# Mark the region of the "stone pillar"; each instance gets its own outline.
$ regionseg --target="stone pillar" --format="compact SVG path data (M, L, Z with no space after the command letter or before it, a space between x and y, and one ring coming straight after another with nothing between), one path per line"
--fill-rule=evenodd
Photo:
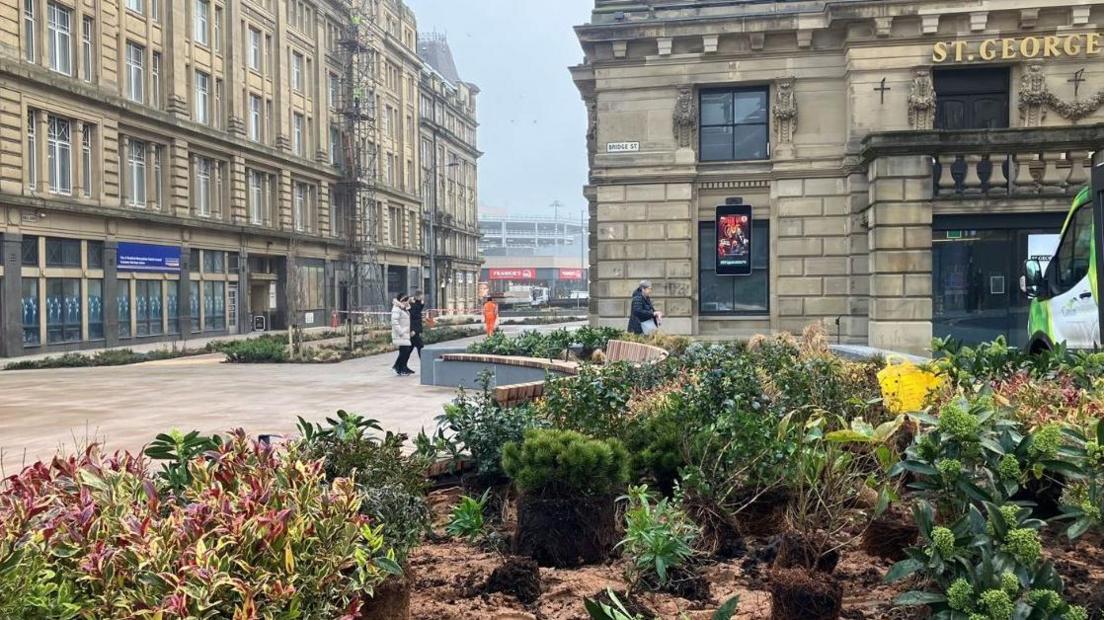
M249 333L253 331L251 308L251 289L249 277L249 256L248 251L243 242L239 252L239 266L238 270L239 282L239 306L238 310L239 326L239 333Z
M198 271L199 265L191 266L191 248L187 245L182 245L181 250L178 301L179 328L182 340L186 342L192 335L191 329L192 327L190 275L193 268Z
M929 352L932 335L932 289L931 285L932 257L932 171L929 157L909 155L880 157L871 163L868 174L870 203L865 215L869 230L868 237L870 269L870 305L869 344L875 347L917 354Z
M0 283L0 300L4 301L0 307L0 357L13 357L23 355L22 310L22 285L21 280L22 258L22 233L5 233L0 236L0 253L5 275Z
M277 296L277 308L271 309L273 325L269 326L269 330L290 328L292 318L289 314L289 309L294 307L288 285L289 273L294 267L294 257L288 256L284 261L277 261Z
M118 242L114 240L105 240L103 248L103 313L105 346L112 347L119 345L119 316L117 299L119 282L117 268ZM128 280L123 283L128 284Z

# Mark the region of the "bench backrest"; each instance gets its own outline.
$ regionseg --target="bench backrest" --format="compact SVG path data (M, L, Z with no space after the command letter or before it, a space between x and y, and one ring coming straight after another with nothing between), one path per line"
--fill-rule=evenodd
M544 395L545 381L536 381L532 382L498 387L494 388L494 398L499 405L505 408L515 407L536 400Z
M606 361L611 362L619 362L642 363L661 361L669 355L665 349L641 343L618 340L609 340L606 349Z

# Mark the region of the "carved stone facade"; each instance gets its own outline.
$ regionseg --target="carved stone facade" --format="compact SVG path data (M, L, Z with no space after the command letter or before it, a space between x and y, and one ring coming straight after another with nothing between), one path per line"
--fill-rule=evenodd
M938 294L933 236L954 216L1065 212L1069 193L1084 179L1082 157L1067 144L1054 150L1037 140L1076 121L1081 127L1103 122L1104 53L1099 31L1104 22L1104 2L1085 2L1073 8L1036 0L986 0L966 6L940 5L918 0L890 5L874 0L795 0L764 3L680 0L596 0L591 23L576 28L586 59L571 72L595 117L588 125L592 180L585 193L592 206L592 323L624 327L631 293L642 278L654 282L656 305L666 312L665 331L713 337L745 337L765 331L795 330L822 321L835 339L919 352L928 347L939 314L955 299ZM750 279L718 278L712 264L715 207L736 196L751 205L758 230L752 246L766 249ZM1013 133L1033 127L1021 154L943 151L940 129L948 123L976 123ZM873 138L911 133L927 135L920 152L898 153L881 141L876 153L867 146ZM980 104L954 88L970 90L972 70L1007 76ZM633 152L607 152L607 143L639 143Z

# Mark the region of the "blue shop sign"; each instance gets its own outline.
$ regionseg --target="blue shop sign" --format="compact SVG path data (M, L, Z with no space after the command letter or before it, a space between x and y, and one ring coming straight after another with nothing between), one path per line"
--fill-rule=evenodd
M121 271L136 271L147 272L176 273L180 271L181 250L180 246L168 246L121 242L118 244L117 261L117 269Z

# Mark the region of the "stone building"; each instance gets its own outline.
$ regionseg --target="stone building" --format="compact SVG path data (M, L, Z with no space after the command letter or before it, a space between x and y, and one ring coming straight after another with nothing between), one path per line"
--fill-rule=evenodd
M426 259L419 145L419 104L423 65L418 55L416 17L400 0L195 0L0 0L0 356L178 339L284 327L293 322L308 327L329 324L332 311L361 306L349 297L349 229L353 214L336 199L345 164L357 152L342 103L365 89L349 87L350 24L359 23L354 4L368 9L374 93L372 132L360 141L374 146L371 212L360 216L371 224L372 262L382 265L389 294L422 287Z
M425 33L419 37L419 53L424 63L420 84L420 151L427 234L430 233L429 219L434 218L430 238L436 238L436 249L427 249L430 261L436 261L436 286L431 299L436 307L450 311L478 309L477 288L481 261L478 250L479 234L477 216L478 195L477 161L482 154L478 149L476 140L478 123L476 119L478 86L461 80L446 38L439 33Z
M925 1L807 0L776 2L678 0L597 0L591 23L576 28L586 59L571 71L589 112L590 179L586 191L591 210L592 315L598 324L624 325L630 295L640 279L652 279L666 331L710 337L743 337L758 332L799 329L823 321L834 339L910 351L923 351L935 335L982 341L1002 334L1018 345L1026 340L1026 303L1018 284L1023 259L1051 251L1074 192L1087 182L1089 154L1104 143L1104 3L994 0L971 3ZM718 275L717 206L737 197L752 208L749 276Z

